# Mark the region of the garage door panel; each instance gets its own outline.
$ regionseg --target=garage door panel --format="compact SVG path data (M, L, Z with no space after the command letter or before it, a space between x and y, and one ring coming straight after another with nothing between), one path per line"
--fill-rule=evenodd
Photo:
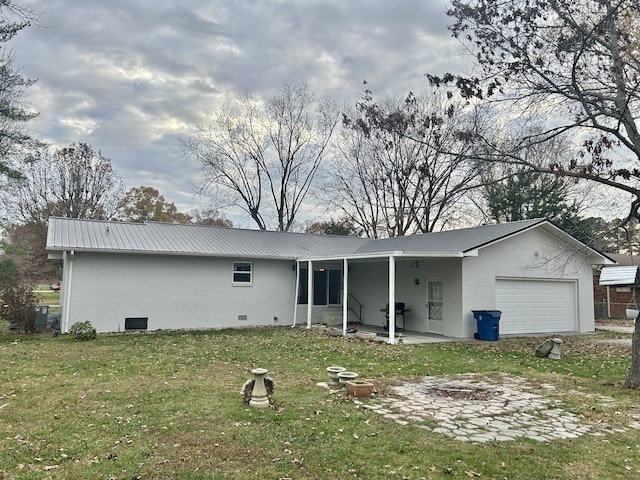
M569 331L575 331L575 282L565 281L498 279L496 283L496 308L502 311L500 326L500 334L508 334L547 333Z

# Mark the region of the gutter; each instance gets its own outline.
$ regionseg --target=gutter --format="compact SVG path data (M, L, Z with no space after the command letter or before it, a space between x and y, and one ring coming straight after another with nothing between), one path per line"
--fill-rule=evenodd
M299 262L296 262L296 278L294 300L293 305L294 303L293 321L292 328L296 326L297 317L298 303L299 287L300 273L300 266Z
M47 252L65 252L67 248L72 248L76 251L103 254L126 254L149 255L172 256L206 257L217 258L247 258L273 260L284 260L295 261L296 257L292 255L287 256L269 255L258 255L248 252L222 253L200 252L174 251L157 251L130 249L131 250L121 249L78 248L76 247L49 247L45 247Z
M63 254L63 268L64 274L63 284L65 288L64 294L63 311L64 318L61 324L61 331L66 334L69 330L70 304L71 290L73 267L73 260L76 252L72 249L70 252L64 251Z

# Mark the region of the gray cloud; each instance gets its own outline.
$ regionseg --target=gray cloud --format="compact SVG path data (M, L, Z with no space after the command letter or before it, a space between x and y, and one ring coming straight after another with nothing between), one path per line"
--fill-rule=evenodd
M33 135L61 147L82 140L109 157L129 188L146 184L155 188L182 210L205 204L193 194L199 175L194 161L183 156L177 140L194 132L223 102L245 92L257 96L272 96L283 84L304 81L319 95L328 95L339 103L354 103L360 96L364 79L377 95L400 94L426 87L425 72L459 71L464 59L457 56L462 50L447 30L446 0L319 0L313 1L129 0L31 0L32 7L42 12L41 27L31 27L20 33L12 44L25 75L39 81L28 93L33 107L41 115L32 125Z

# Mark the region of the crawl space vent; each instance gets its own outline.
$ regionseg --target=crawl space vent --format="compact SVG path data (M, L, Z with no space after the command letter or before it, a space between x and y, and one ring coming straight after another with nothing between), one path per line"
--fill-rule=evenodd
M244 314L246 315L238 315L238 321L244 321L248 320L248 315Z
M147 330L148 317L130 317L125 319L125 330Z

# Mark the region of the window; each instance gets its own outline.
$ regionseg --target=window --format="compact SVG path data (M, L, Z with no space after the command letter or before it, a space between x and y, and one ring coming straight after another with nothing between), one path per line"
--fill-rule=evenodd
M299 279L298 304L308 304L308 269L301 269Z
M313 272L313 305L327 305L327 272L324 268L320 268Z
M233 284L246 285L252 285L252 262L245 262L237 261L233 263Z
M322 267L314 269L313 276L313 301L314 305L340 305L342 302L342 271L338 269L329 269ZM308 304L308 270L305 268L300 270L298 300L298 304Z
M336 305L340 305L342 302L341 294L342 294L342 270L329 270L328 287L328 296L329 304Z

